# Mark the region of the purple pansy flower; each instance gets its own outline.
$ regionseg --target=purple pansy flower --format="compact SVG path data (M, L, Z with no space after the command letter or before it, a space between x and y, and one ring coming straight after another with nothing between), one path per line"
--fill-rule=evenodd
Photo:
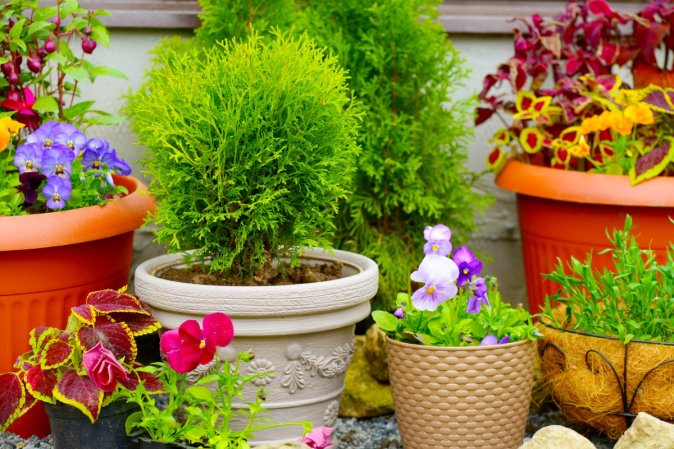
M398 307L393 313L394 316L400 319L402 319L404 316L404 312L402 307Z
M26 138L26 143L37 143L43 148L48 148L52 147L54 143L54 139L59 127L59 123L52 121L47 121Z
M16 151L14 159L14 164L18 169L21 174L28 172L35 172L40 168L42 163L43 151L41 145L37 143L31 143L19 146Z
M450 242L451 236L451 230L446 226L442 224L437 225L432 227L428 225L424 230L424 237L427 242L424 246L424 251L425 255L434 254L441 256L446 256L450 254L452 249L452 246Z
M459 273L456 263L446 257L432 254L425 257L421 263L418 270L412 273L411 278L414 281L424 283L423 287L414 292L412 296L412 303L417 309L422 310L434 311L442 303L454 297L457 293L458 289L455 283Z
M487 293L488 289L486 284L484 278L478 277L470 281L467 285L468 289L472 290L473 295L468 300L466 312L469 313L478 313L483 305L490 305Z
M498 340L496 336L492 334L488 334L490 335L485 336L479 346L499 345L508 343L510 339L510 336L505 336L499 340Z
M459 266L459 276L457 282L459 286L463 286L465 283L470 281L472 277L478 275L482 268L482 261L476 258L472 252L465 246L463 246L456 249L453 256L453 260Z
M43 197L44 195L47 200L46 204L49 209L61 209L65 206L65 202L70 199L72 187L69 181L57 176L52 176L47 179L47 183L42 191Z
M79 155L84 148L88 138L76 127L70 124L61 124L59 125L51 131L54 136L54 142L65 146L74 152L75 156Z
M43 173L49 177L58 176L68 180L72 172L72 162L76 156L74 154L69 148L59 144L54 144L52 147L45 150L42 161L42 167Z
M44 175L37 172L25 172L18 177L21 184L17 189L24 194L24 201L28 204L33 204L38 198L38 190L43 181L48 178Z
M131 172L131 168L125 160L117 157L115 148L110 151L110 159L109 168L116 174L124 176L128 176Z

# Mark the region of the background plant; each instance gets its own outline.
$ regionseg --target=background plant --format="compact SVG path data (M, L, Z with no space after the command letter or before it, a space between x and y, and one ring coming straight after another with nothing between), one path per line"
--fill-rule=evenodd
M130 98L127 112L133 117L132 128L149 151L144 163L153 179L150 188L158 202L156 221L161 228L155 236L171 252L195 251L187 260L210 261L209 269L213 271L229 270L249 278L272 259L288 254L295 263L302 247L329 246L338 200L346 196L350 184L354 161L359 149L355 142L359 117L346 93L344 71L338 67L335 59L325 55L305 37L295 40L278 33L267 43L255 34L244 42L228 42L203 50L195 49L182 54L159 55L141 90Z
M26 125L28 131L35 130L43 121L52 120L71 123L79 127L85 127L96 124L116 124L120 120L106 112L94 108L94 101L79 101L80 88L83 83L94 82L98 76L109 76L125 78L120 71L104 66L96 66L87 60L87 56L95 51L98 43L108 46L110 34L98 18L109 14L103 10L89 10L82 8L77 0L57 0L56 6L40 6L38 0L6 0L0 7L0 68L3 75L0 79L0 105L6 111L13 111L17 120Z
M601 113L606 107L597 101L598 95L615 103L613 95L623 81L616 76L617 68L631 66L635 80L626 82L623 87L629 89L631 85L645 86L642 75L645 67L658 72L669 65L666 57L663 67L656 68L655 47L666 46L671 39L665 35L669 25L664 24L672 11L662 1L651 1L638 15L615 12L605 0L588 0L581 2L569 1L563 11L552 20L544 20L540 15L533 15L530 20L520 19L523 26L514 33L514 56L499 66L496 73L487 75L481 92L476 124L482 123L493 116L498 117L505 127L496 132L492 140L495 145L488 158L488 166L498 173L510 156L530 163L556 168L617 174L627 173L632 167L639 166L638 171L648 172L648 176L634 176L633 181L671 172L671 155L662 158L662 142L642 148L639 155L629 159L630 167L623 170L621 161L613 160L620 142L611 141L609 133L586 142L588 148L578 152L579 135L576 129L585 119Z
M572 257L565 268L563 262L559 259L555 271L545 276L561 286L557 294L547 297L545 307L541 315L549 323L557 327L583 331L588 333L615 336L625 343L634 339L670 342L674 341L674 248L667 251L667 260L663 265L656 262L654 251L639 248L635 238L631 233L632 221L628 215L623 229L614 229L611 234L606 234L613 247L605 250L599 254L610 252L614 269L605 268L601 271L591 268L592 254L588 254L584 262ZM555 308L559 305L564 306L564 312L560 314Z
M392 308L396 292L409 290L408 274L415 268L414 253L423 242L422 235L412 232L430 222L451 223L456 237L464 241L475 226L475 212L484 210L489 201L488 196L478 194L473 188L479 175L468 171L466 146L473 133L467 121L474 103L469 99L458 99L457 94L468 74L464 61L448 39L441 24L437 21L439 1L417 0L387 0L311 1L307 2L308 32L322 46L326 46L349 72L349 89L362 103L365 116L358 141L363 150L358 160L353 192L342 203L338 220L337 243L339 247L367 255L377 262L380 272L379 292L375 303Z
M85 304L73 308L65 330L42 326L32 330L30 334L30 350L21 356L15 365L17 372L0 374L0 431L4 430L17 418L25 413L39 401L51 404L63 403L77 408L94 423L102 407L119 398L122 390L133 390L141 384L144 391L158 391L159 385L154 376L140 370L140 365L136 361L137 350L134 337L150 333L159 329L159 324L135 297L122 291L101 290L89 294Z
M520 306L514 309L509 304L502 301L495 278L490 276L481 277L482 262L465 246L457 248L452 255L451 232L445 225L425 228L424 236L427 242L424 247L425 258L410 278L421 286L412 295L405 293L398 294L396 302L398 308L393 313L377 310L372 315L379 328L398 341L437 346L469 346L502 344L528 339L535 339L538 333L532 322L530 313Z

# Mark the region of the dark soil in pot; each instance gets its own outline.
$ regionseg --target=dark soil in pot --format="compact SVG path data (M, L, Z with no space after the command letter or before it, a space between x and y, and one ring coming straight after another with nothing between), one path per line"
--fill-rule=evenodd
M327 263L317 265L303 264L297 267L291 267L287 264L283 264L283 271L269 264L260 269L252 279L243 279L237 275L229 273L210 273L206 268L199 265L194 265L190 267L168 268L157 273L158 277L169 280L186 283L209 285L253 286L298 284L319 282L341 278L341 263Z

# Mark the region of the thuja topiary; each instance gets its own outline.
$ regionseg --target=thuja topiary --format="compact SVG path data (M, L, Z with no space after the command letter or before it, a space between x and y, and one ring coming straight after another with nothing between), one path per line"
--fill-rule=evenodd
M207 49L158 55L140 90L130 98L127 110L140 143L148 148L148 154L142 162L153 179L150 188L158 203L155 221L160 226L155 238L171 252L195 251L186 261L210 262L209 269L249 277L270 260L286 256L297 262L298 252L302 247L329 246L338 201L346 196L359 149L355 141L359 121L353 105L346 93L345 74L333 57L327 56L305 37L294 40L278 33L267 42L255 34L243 42L226 42Z
M379 297L391 306L398 291L408 291L409 275L414 269L423 237L417 230L431 223L448 223L455 234L454 241L462 241L475 226L475 211L483 209L489 200L471 190L477 177L468 170L465 146L472 132L468 125L473 102L453 98L468 73L463 62L436 19L438 1L418 0L308 0L309 33L321 45L327 46L349 72L351 91L362 102L366 113L358 140L363 150L359 159L353 192L345 201L339 215L337 236L342 247L375 258L381 271Z

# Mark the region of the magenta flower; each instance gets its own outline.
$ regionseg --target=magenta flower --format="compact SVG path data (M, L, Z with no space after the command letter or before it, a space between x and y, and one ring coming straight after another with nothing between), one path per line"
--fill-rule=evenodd
M41 166L43 154L42 147L37 143L23 144L17 148L14 159L14 164L18 169L21 174L28 172L35 172L42 167Z
M498 340L496 336L492 334L488 334L490 335L485 336L479 346L499 345L508 343L510 339L510 336L505 336L499 340Z
M424 286L413 293L412 298L412 302L415 307L420 310L434 311L442 303L452 298L457 294L458 290L455 282L459 274L459 270L456 263L446 257L433 254L429 254L423 259L418 270L412 273L411 278L413 281L424 283Z
M333 444L333 443L329 438L333 432L333 428L327 427L316 427L309 432L306 436L299 440L300 443L303 443L313 449L323 449L327 448Z
M462 286L471 280L473 276L477 276L481 271L483 264L480 260L476 258L472 252L467 247L463 246L456 249L453 256L454 262L458 265L459 269L458 285Z
M96 386L105 393L110 393L114 391L119 380L126 382L129 380L126 370L119 362L111 351L103 347L102 343L99 341L95 346L83 354L82 359L86 370L89 377Z
M42 190L42 195L47 199L46 204L49 209L61 209L65 206L65 202L71 198L71 193L72 187L69 181L57 176L52 176L47 179L47 183Z
M424 237L427 242L424 246L424 251L425 255L434 254L442 256L446 256L450 254L452 249L452 246L450 242L451 236L451 230L446 226L442 224L437 225L432 227L428 225L424 230Z
M473 295L468 300L466 312L469 313L478 313L483 305L490 305L487 294L488 288L483 277L476 277L467 284L468 289L472 291Z
M26 86L23 91L19 92L11 88L5 100L0 103L1 106L9 110L16 111L16 120L24 124L31 130L35 130L38 126L40 120L40 116L33 108L35 101L35 94Z
M227 346L232 340L234 331L232 321L226 314L218 312L206 316L203 320L203 332L196 320L188 320L182 323L178 329L168 331L163 334L160 341L161 350L166 356L169 364L177 373L185 373L191 371L201 364L208 364L213 358L217 347Z

